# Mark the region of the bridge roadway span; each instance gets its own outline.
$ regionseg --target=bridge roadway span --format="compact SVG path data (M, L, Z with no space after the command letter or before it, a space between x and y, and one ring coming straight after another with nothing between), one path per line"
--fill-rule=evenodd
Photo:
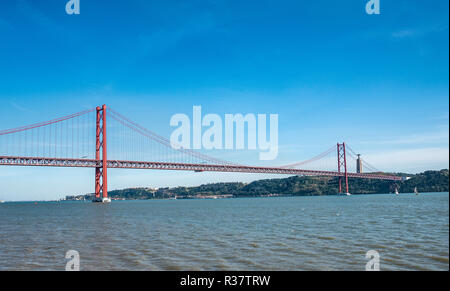
M253 173L278 174L309 176L345 177L345 173L341 172L309 170L283 168L269 167L240 166L236 165L218 165L198 164L180 163L158 162L126 161L116 160L107 160L107 168L142 169L188 171L205 172L203 171L216 172L230 172ZM0 156L0 166L34 166L57 167L73 167L90 168L101 167L103 160L87 159L46 158L32 157ZM383 180L400 181L404 179L398 176L366 173L352 173L348 172L348 178L355 178L372 179Z

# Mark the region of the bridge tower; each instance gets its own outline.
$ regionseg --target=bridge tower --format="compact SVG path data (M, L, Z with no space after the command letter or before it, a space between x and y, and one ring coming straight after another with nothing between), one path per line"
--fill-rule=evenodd
M102 202L104 203L112 201L108 198L107 187L107 149L106 126L106 105L96 108L96 157L95 180L95 196L92 202Z
M339 176L339 193L343 193L342 190L342 185L344 179L346 192L347 195L349 193L348 180L347 166L346 159L346 150L345 141L341 144L337 143L337 147L338 167L338 173L344 173L344 176Z

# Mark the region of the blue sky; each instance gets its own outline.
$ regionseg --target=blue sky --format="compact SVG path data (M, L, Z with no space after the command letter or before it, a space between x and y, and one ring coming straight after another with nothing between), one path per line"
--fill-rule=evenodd
M191 113L193 105L201 105L205 113L279 113L279 132L280 154L274 165L300 161L319 153L339 141L346 141L365 156L369 162L386 171L418 172L427 169L448 168L449 76L448 1L381 0L381 15L366 15L365 0L345 1L188 1L156 1L142 0L120 1L81 1L81 15L65 14L65 0L41 1L13 0L0 3L0 129L11 128L68 114L105 103L150 129L168 137L171 131L169 120L174 113ZM91 170L69 169L13 168L0 168L0 199L49 199L92 191L93 177ZM120 170L111 170L110 188L149 186L193 185L218 181L248 181L266 177L248 174L168 173ZM226 152L227 159L257 163L257 155Z

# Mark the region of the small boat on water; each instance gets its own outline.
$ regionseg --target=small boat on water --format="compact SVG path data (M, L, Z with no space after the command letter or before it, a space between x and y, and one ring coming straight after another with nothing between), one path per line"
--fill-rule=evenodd
M347 193L346 192L346 196L351 196L353 194Z
M419 195L419 193L417 189L417 187L415 187L414 190L415 195Z
M396 187L395 191L395 195L399 195L398 189Z

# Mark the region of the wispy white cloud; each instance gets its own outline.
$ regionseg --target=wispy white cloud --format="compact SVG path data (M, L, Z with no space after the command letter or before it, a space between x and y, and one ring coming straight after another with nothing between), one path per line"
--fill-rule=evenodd
M361 142L365 144L392 145L412 145L423 144L448 143L449 137L448 126L447 128L439 131L433 132L413 134L409 135L401 136L401 135L393 137L389 139L380 139Z
M438 115L431 118L433 120L447 121L446 122L447 125L449 120L449 115L447 112L446 114Z
M410 29L403 29L405 30L401 30L393 32L392 35L395 38L400 38L411 37L415 36L419 34L418 30Z
M380 151L375 153L366 154L364 158L372 164L376 165L380 170L398 172L410 172L414 173L432 169L440 169L449 167L449 147L430 147L428 148L423 148L403 150Z
M430 33L441 31L448 30L448 26L447 24L445 25L432 25L427 27L405 28L397 30L392 32L391 36L395 39L400 39L409 38L420 37L426 35Z
M33 112L32 110L21 105L15 102L11 101L8 103L14 108L19 111L24 112Z
M186 19L185 22L175 27L162 27L148 34L140 34L139 39L140 45L143 55L151 55L158 54L165 51L170 48L174 47L184 39L193 36L212 30L215 26L215 21L210 15L206 14L204 15L200 15L194 19Z

